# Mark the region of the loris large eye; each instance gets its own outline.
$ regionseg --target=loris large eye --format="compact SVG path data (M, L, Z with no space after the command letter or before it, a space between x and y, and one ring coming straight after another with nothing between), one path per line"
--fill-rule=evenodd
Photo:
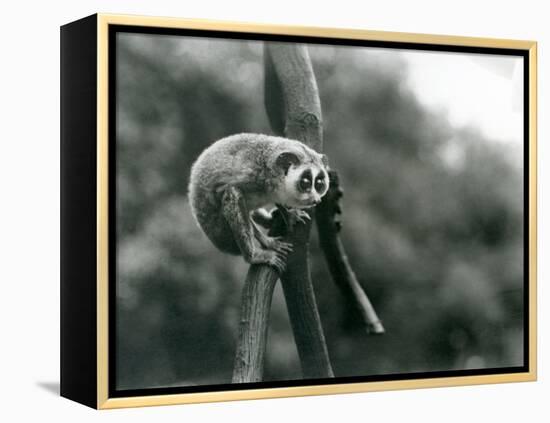
M302 174L298 183L299 190L303 192L310 190L312 185L312 177L311 170L307 169L309 170L304 171Z
M318 193L322 193L325 191L326 187L326 182L325 175L324 173L320 173L318 177L316 178L315 183L315 191Z
M317 178L317 179L315 182L315 190L319 193L324 191L326 184L326 182L322 179Z
M300 181L300 186L301 190L306 191L310 189L312 182L310 178L308 177L302 177Z

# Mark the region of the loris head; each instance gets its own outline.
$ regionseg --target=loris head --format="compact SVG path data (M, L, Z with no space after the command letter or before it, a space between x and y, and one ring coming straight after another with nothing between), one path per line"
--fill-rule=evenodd
M277 202L288 207L301 209L312 207L319 203L328 190L329 186L328 163L326 156L318 153L302 144L299 149L280 152L277 157L276 162L276 166L280 167L284 173L284 176L281 183L276 190Z

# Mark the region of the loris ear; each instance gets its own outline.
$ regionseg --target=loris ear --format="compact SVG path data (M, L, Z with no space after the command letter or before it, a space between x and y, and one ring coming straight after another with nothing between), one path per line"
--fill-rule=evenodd
M283 170L285 174L286 175L290 166L295 165L300 163L300 159L295 153L291 152L282 152L277 158L275 162L275 165Z

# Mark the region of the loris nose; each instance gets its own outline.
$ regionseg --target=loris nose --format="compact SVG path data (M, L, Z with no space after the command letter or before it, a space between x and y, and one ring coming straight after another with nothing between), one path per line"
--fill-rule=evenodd
M321 201L321 199L319 198L315 198L314 200L314 204L316 205L320 203Z

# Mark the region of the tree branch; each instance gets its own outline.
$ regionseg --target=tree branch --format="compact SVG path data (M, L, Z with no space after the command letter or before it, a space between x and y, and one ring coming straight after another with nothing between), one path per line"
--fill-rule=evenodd
M279 43L266 43L264 51L265 77L265 100L266 108L273 130L276 134L300 141L317 151L322 151L322 118L320 101L316 82L306 45Z
M338 174L334 171L329 172L330 181L329 190L321 202L316 208L316 219L320 244L333 279L346 299L350 304L365 326L367 333L378 334L383 334L385 330L366 294L359 283L350 265L339 235L341 227L341 222L335 219L336 215L341 213L340 200L343 194L339 185Z
M271 267L263 265L251 265L249 269L243 290L241 302L241 313L239 327L238 341L232 383L257 382L263 380L264 360L267 339L268 323L274 287L278 279L278 274Z

